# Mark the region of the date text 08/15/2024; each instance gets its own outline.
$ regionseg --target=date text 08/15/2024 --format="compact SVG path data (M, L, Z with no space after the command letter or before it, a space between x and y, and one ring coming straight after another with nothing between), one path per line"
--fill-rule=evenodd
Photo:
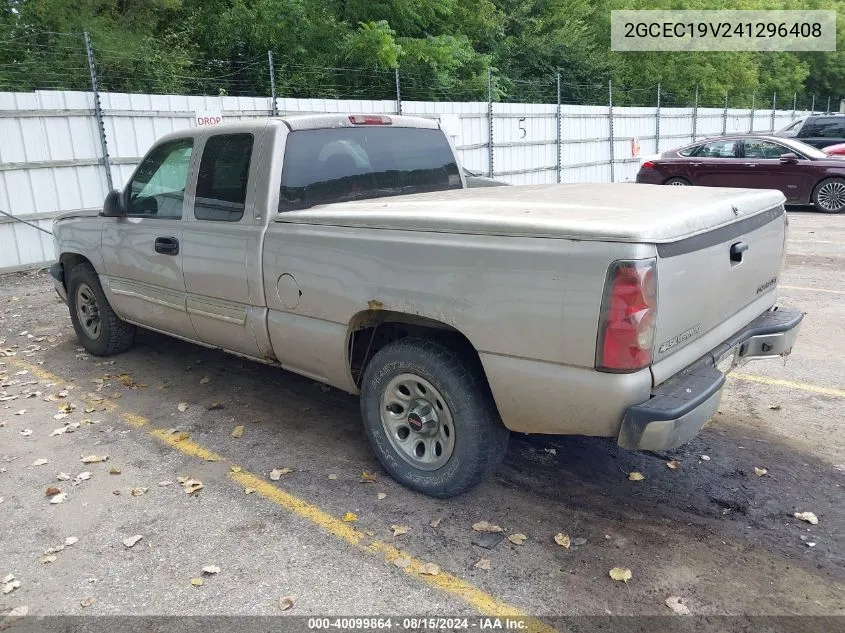
M333 629L354 631L359 630L388 629L397 628L401 630L425 630L440 629L453 631L474 629L483 630L524 630L528 628L528 624L524 619L516 618L482 617L476 618L403 617L405 618L308 618L308 630L328 630Z

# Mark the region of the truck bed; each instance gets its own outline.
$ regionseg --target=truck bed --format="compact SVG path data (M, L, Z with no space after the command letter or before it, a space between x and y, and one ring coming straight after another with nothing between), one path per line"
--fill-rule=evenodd
M759 214L783 204L784 198L780 192L767 190L717 188L696 188L693 205L689 188L623 183L613 184L584 184L481 188L448 191L333 204L277 214L276 221L311 224L435 232L558 238L600 241L662 244L692 237Z

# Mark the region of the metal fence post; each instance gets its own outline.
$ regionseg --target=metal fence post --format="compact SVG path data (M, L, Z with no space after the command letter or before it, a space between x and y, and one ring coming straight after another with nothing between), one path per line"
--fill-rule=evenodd
M777 101L777 92L773 93L772 108L770 124L770 131L773 133L775 130L776 105Z
M660 130L661 118L660 114L661 110L661 85L662 84L658 83L657 90L657 97L655 117L655 152L658 153L660 152L659 145L660 147Z
M402 105L401 90L400 77L398 64L395 69L395 80L396 100L396 104L397 114L401 115L403 111Z
M556 87L557 105L556 109L557 125L557 133L556 137L557 143L557 163L556 167L557 179L557 183L561 183L562 177L562 134L561 99L560 74L556 73Z
M754 132L754 121L756 101L756 91L752 95L752 99L750 117L750 121L749 132Z
M724 104L723 117L722 134L723 136L727 134L727 129L729 94L726 90Z
M97 123L102 152L102 161L104 166L109 192L114 188L107 146L107 142L101 105L99 91L98 79L96 71L93 49L89 33L86 30L84 37L92 87L95 115Z
M268 65L270 81L271 95L271 116L278 116L276 97L275 70L274 69L273 54L271 50L268 50Z
M492 69L488 67L488 176L492 178L494 171L494 140L493 136L494 132L493 111L493 98L492 75Z
M827 102L827 108L825 113L829 115L830 111L831 97L829 95Z
M793 104L793 110L792 117L793 121L796 118L797 114L797 93L798 92L794 93Z
M608 85L608 104L609 126L610 161L610 173L611 183L615 182L615 163L614 130L613 103L613 95L612 80L609 80Z
M815 113L815 94L812 95L811 108L811 115Z
M698 118L699 96L699 87L697 83L695 85L695 96L693 112L692 133L692 139L694 143L697 139L697 126Z

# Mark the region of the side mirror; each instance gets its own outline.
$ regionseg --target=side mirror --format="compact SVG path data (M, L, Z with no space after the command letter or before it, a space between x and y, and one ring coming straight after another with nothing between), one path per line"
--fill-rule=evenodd
M799 157L794 153L791 152L780 155L780 162L785 164L798 163Z
M118 190L112 190L105 198L103 209L100 215L104 217L121 217L126 215L127 213L122 192Z

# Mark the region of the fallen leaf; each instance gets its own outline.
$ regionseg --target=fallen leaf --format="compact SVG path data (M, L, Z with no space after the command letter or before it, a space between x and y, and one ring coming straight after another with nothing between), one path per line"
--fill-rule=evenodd
M126 538L122 541L124 545L128 548L132 547L139 541L144 537L141 535L134 535Z
M435 528L439 527L440 524L442 520L442 517L438 517L429 523L430 527Z
M632 577L632 573L630 569L626 568L614 567L609 571L609 575L613 580L617 581L621 581L627 583Z
M252 494L256 492L256 489L254 488L246 488L245 487L244 492L247 495Z
M57 475L57 480L62 481L66 481L71 479L71 475L67 473L61 472Z
M67 498L67 493L61 493L51 497L50 502L52 504L59 504L64 502Z
M239 438L243 436L244 430L244 426L242 425L236 425L231 433L231 437L234 438Z
M240 473L242 470L243 469L239 466L231 466L230 471L233 473Z
M10 581L3 583L3 593L8 594L21 586L21 581L16 579L12 575Z
M180 432L175 436L175 440L176 442L180 442L186 440L190 438L190 434L186 432Z
M525 540L528 538L525 534L517 533L507 536L508 540L512 543L516 545L523 545Z
M52 497L61 493L60 489L56 487L48 487L46 490L46 496L51 497Z
M102 396L96 393L90 392L88 393L87 394L87 398L95 402L100 402L104 400L103 396Z
M475 563L474 567L484 570L491 570L491 560L486 558L482 558Z
M59 413L57 414L56 414L52 417L56 420L60 420L64 419L68 417L68 414L66 413Z
M212 565L207 565L202 568L203 573L208 574L215 574L219 573L222 569L218 566Z
M20 430L20 434L25 437L28 437L32 435L33 433L34 432L30 429L25 429L21 431Z
M32 462L31 466L40 466L48 463L50 462L46 459L44 458L40 458Z
M426 563L421 565L419 571L420 575L429 575L436 576L440 574L440 569L438 565L434 563Z
M118 467L113 467L109 470L109 474L114 475L120 475L122 470Z
M394 537L405 534L409 533L410 529L408 526L394 524L390 526L393 531L393 535Z
M397 558L393 560L393 564L400 569L404 569L408 567L411 563L411 559L407 558Z
M354 513L350 512L346 512L342 517L342 521L347 522L353 522L357 521L357 515Z
M211 378L207 376L204 377L199 380L200 384L208 384L211 380Z
M65 549L65 545L64 544L60 544L60 545L55 546L48 549L43 552L44 555L56 554L64 550Z
M71 546L78 542L79 541L78 537L72 536L65 538L65 545L67 546Z
M278 481L282 475L293 473L293 469L286 467L281 469L275 469L270 472L269 477L272 481Z
M563 547L568 549L571 545L571 541L569 536L562 533L558 533L554 538L554 541L559 545Z
M181 412L185 412L189 405L185 402L181 402L177 405L177 409Z
M62 427L55 429L50 435L50 437L64 434L67 430L67 427Z
M76 409L76 405L72 403L64 403L58 406L58 408L60 412L66 413L70 413Z
M163 487L165 487L173 484L173 482L171 481L160 481L159 483L158 481L158 486Z
M386 498L387 494L382 492L378 492L380 493L377 493L377 498L378 500L382 500Z
M46 555L48 556L44 556L40 559L42 564L52 563L56 561L58 556L54 555Z
M204 580L201 578L196 577L198 578L193 578L189 581L191 585L196 587L201 586L204 584Z
M707 455L701 455L700 458L703 461L709 461L712 459Z
M672 470L677 470L680 466L680 461L676 460L672 460L666 463L667 467L671 469Z
M104 462L108 460L108 455L101 456L94 454L88 455L81 458L81 462L85 464L97 463Z
M20 410L14 413L14 415L18 416L22 416L26 413L26 409L22 409L24 410Z
M146 493L148 489L145 487L136 487L131 489L131 495L136 497L142 495Z
M337 479L337 475L335 474L329 474L328 477L329 480L335 480Z
M795 518L809 523L813 525L818 524L818 520L815 514L811 512L795 512L794 515Z
M781 405L772 405L768 407L771 410L779 410L782 408Z
M71 485L78 485L85 481L89 480L92 476L91 472L87 471L83 471L76 476L73 481Z
M487 532L492 533L497 532L501 532L504 530L500 526L492 524L486 521L481 521L472 525L472 529L479 532Z
M629 473L628 478L629 480L634 481L641 481L645 479L644 475L641 473L636 471L632 471L634 472Z
M86 608L92 605L96 602L96 598L94 597L90 597L83 599L80 603L81 608Z
M204 487L201 481L193 479L187 479L183 485L185 492L190 495L193 495Z
M361 483L377 483L377 478L376 474L368 471L362 471L361 478Z
M10 574L6 576L1 580L0 579L0 584L7 584L11 582L15 579L15 575Z
M756 476L761 477L767 474L768 473L767 469L763 468L760 468L755 466L754 471Z
M682 615L690 615L690 610L686 605L682 603L682 599L677 596L672 596L667 598L664 602L664 604L677 614Z
M286 611L291 609L294 605L294 597L290 596L284 596L279 598L279 607L282 611Z

